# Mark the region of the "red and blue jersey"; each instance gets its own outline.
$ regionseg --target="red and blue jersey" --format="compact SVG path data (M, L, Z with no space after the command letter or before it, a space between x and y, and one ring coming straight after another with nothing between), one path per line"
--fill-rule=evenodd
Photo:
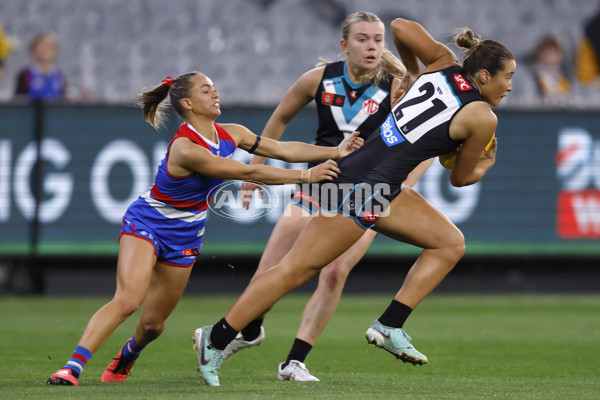
M204 137L187 123L183 123L171 141L169 145L165 156L159 165L154 184L149 191L138 198L128 209L124 218L124 229L129 226L123 233L143 237L155 245L159 261L163 261L160 256L163 246L170 255L173 251L182 252L182 256L193 257L194 261L200 251L206 219L207 209L211 199L211 195L221 184L224 180L203 175L201 171L185 176L175 176L169 173L167 166L170 147L175 139L184 137L205 148L220 157L231 157L236 147L233 139L219 124L214 124L217 134L217 143L213 142ZM136 223L140 226L144 226L142 230L131 227ZM170 259L170 263L181 264Z
M41 99L51 101L65 100L67 85L66 79L62 71L57 66L53 66L49 72L45 73L39 69L36 65L30 64L20 72L17 81L16 95L27 94L32 99Z
M156 175L155 182L146 198L157 200L169 206L191 212L202 211L206 209L210 200L209 193L222 183L223 179L214 178L197 173L183 177L172 176L167 169L168 151L161 162ZM212 142L201 135L189 124L183 123L169 145L169 149L175 139L184 137L209 150L214 154L223 157L230 157L235 149L235 143L229 134L219 125L215 124L217 132L217 143Z

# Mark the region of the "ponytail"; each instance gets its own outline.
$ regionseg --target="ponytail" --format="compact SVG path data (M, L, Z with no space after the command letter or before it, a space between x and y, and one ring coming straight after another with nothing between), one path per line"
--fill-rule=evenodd
M459 28L453 32L456 45L467 50L464 56L463 67L463 71L470 76L475 76L480 70L485 69L493 76L504 68L504 62L515 59L514 55L505 46L498 42L491 40L483 40L481 36L477 35L469 28Z
M166 110L169 106L162 101L167 97L169 90L169 86L163 85L161 84L153 89L141 93L138 98L138 104L143 110L144 119L156 129L158 129L164 124Z
M161 127L166 119L166 112L169 107L163 101L169 94L171 107L183 118L184 111L180 103L181 99L189 96L189 93L193 85L190 78L200 73L198 72L190 72L174 79L170 77L164 79L161 84L150 90L142 92L138 97L138 104L143 110L144 119L156 129Z

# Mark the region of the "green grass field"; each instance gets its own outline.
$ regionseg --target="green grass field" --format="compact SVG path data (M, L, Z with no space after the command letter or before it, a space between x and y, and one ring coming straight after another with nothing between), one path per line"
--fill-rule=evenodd
M280 382L276 380L276 365L285 359L297 329L302 309L308 298L305 294L288 296L278 303L265 322L267 339L261 346L243 351L225 362L221 371L221 388L206 387L196 372L197 361L190 338L194 328L217 321L233 303L235 296L185 296L169 320L165 334L145 349L126 382L105 384L99 382L102 371L132 333L137 319L135 315L123 324L87 365L78 387L46 386L45 380L68 359L89 317L108 298L0 298L0 399L7 399L211 399L392 399L600 399L600 295L434 295L424 301L405 326L417 348L429 357L429 364L418 367L402 363L386 352L367 345L364 333L370 322L384 311L392 296L345 295L333 319L305 362L311 372L322 380L316 383Z

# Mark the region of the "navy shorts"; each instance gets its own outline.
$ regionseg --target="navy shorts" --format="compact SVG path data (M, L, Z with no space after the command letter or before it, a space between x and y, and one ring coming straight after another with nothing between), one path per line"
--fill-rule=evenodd
M314 216L320 209L325 212L338 213L353 219L363 229L369 229L374 226L378 218L386 212L392 199L400 193L401 187L384 184L352 183L341 183L321 182L323 183L299 185L297 190L292 195L290 202L305 209Z
M201 239L196 247L182 250L175 250L170 248L167 243L159 239L153 231L141 221L137 219L128 219L126 215L123 220L120 237L123 235L131 235L146 240L154 246L156 256L158 261L165 264L178 267L192 267L200 253L202 244Z
M290 199L290 203L294 205L298 206L306 210L312 215L317 214L320 209L320 205L317 200L311 198L310 189L306 187L310 185L304 184L306 185L296 185L296 190L292 194Z

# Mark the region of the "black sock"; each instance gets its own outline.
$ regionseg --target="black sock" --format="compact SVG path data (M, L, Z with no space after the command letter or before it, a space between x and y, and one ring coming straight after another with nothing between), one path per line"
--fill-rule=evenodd
M389 327L396 328L402 328L406 320L412 312L412 309L406 305L395 300L392 300L391 304L388 307L378 320L381 324Z
M251 322L243 329L241 331L243 338L247 341L252 341L256 339L260 334L260 329L264 320L264 318L260 318L262 319L256 319Z
M213 326L210 337L210 342L216 349L220 350L224 350L229 343L235 338L238 332L230 326L224 318L223 318Z
M312 349L312 345L300 339L296 338L291 349L291 350L283 367L287 366L291 360L296 360L303 363L311 349Z

